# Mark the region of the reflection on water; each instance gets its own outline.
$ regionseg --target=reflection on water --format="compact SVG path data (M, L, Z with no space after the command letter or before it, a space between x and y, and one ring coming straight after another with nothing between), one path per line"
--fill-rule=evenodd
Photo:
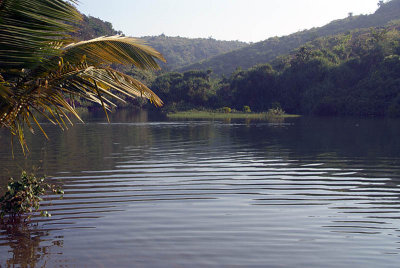
M43 207L54 216L49 219L36 218L28 225L2 227L0 234L0 266L94 266L134 266L157 267L220 266L322 267L398 267L400 248L400 152L400 121L371 119L329 119L307 118L295 119L285 123L276 122L216 121L154 121L145 114L132 114L125 111L115 114L111 124L106 124L103 117L86 118L87 124L79 124L65 133L48 124L49 142L38 136L30 137L32 156L29 161L20 156L14 162L9 157L9 145L4 133L1 137L2 186L9 174L17 174L19 169L36 165L55 182L63 183L66 193L64 200L52 200L52 205Z
M39 264L44 264L47 262L49 254L54 254L54 251L61 255L60 251L55 251L55 248L62 247L63 243L62 237L57 237L49 238L49 232L51 231L23 221L18 222L4 222L0 224L0 232L2 239L0 243L0 247L4 247L8 248L8 259L3 258L5 267L35 267Z

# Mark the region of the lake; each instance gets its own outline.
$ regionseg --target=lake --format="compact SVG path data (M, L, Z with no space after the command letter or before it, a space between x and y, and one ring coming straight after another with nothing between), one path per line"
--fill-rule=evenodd
M26 134L31 153L27 160L17 152L15 160L11 160L11 149L7 132L0 130L1 186L5 186L8 177L20 173L21 169L38 168L37 174L48 174L50 182L63 184L66 194L63 200L46 199L43 208L53 214L51 218L34 217L30 223L2 227L0 231L0 267L14 266L109 267L381 267L400 267L400 120L345 118L300 118L278 122L237 120L225 121L170 121L153 118L144 112L138 113L120 111L112 115L111 124L107 124L103 114L86 116L86 124L77 124L65 132L49 124L44 125L51 139L47 142L39 132L34 136Z

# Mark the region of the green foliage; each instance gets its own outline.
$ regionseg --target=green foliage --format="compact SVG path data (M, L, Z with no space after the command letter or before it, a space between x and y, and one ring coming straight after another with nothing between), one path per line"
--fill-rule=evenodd
M30 0L2 0L0 3L0 73L3 73L1 69L13 69L32 68L36 66L38 62L42 62L52 56L59 56L60 52L57 42L65 42L69 37L65 34L75 29L70 25L79 21L80 15L71 4L77 1L49 0L34 1Z
M28 218L31 217L33 212L40 212L40 216L50 217L51 215L45 211L40 211L40 202L43 200L41 196L45 194L47 191L51 191L55 194L63 196L64 192L58 187L44 182L45 178L37 178L33 175L22 171L21 180L15 181L11 178L7 186L7 190L4 196L0 197L0 204L1 210L0 215L3 220L4 215L9 215L11 218L20 217L24 214L28 214Z
M167 114L167 118L178 119L228 119L226 120L233 119L269 119L266 113L247 113L235 112L227 113L222 110L224 109L220 109L216 110L204 110L200 111L196 110L192 110L181 112L172 112Z
M290 114L335 115L380 116L400 116L400 20L382 28L363 29L333 36L316 39L299 48L269 64L257 65L247 70L237 69L229 78L223 77L218 82L211 80L208 97L202 100L201 107L211 107L215 109L222 107L231 107L236 110L243 110L243 106L249 106L254 112L264 112L269 110L269 114L277 116L283 114L284 110ZM193 107L198 107L198 103L185 92L176 90L193 78L193 74L201 74L201 70L182 74L177 73L161 78L169 81L160 86L160 90L164 89L166 100L171 99L175 102L182 98ZM201 80L206 81L204 71ZM180 110L180 106L176 106L176 110ZM176 89L168 91L171 87Z
M245 105L244 107L243 105L243 112L247 113L251 113L251 110L249 106Z
M245 105L250 105L254 111L266 111L271 107L270 114L280 113L282 108L292 114L337 115L382 116L399 116L400 64L399 48L400 34L400 23L393 22L388 27L365 30L361 30L329 37L317 39L294 51L284 57L280 57L272 66L268 64L256 66L246 71L237 70L229 79L223 78L220 83L220 88L216 90L217 99L221 99L220 103L240 110Z
M232 101L231 105L236 109L239 109L245 105L252 107L256 111L265 111L270 105L268 98L274 94L276 81L276 76L275 72L271 66L267 64L268 65L258 65L246 71L240 71L231 76L230 83L230 89L232 96Z
M159 92L160 97L165 101L166 109L173 104L176 107L182 107L179 109L190 109L194 107L204 107L209 105L210 99L211 96L215 95L210 78L211 72L207 71L190 71L182 74L178 73L167 73L156 78L150 87Z
M229 107L223 107L221 110L225 113L231 113L232 111L233 110Z
M285 111L280 108L272 108L268 110L267 115L269 117L271 117L282 116L286 114Z

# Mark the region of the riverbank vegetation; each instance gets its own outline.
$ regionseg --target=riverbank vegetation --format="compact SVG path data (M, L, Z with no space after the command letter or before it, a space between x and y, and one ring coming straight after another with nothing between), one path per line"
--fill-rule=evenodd
M299 117L299 115L293 115L287 114L283 112L277 113L271 109L270 111L261 113L241 112L235 111L226 112L227 108L231 109L226 106L224 110L195 110L176 112L167 114L167 117L171 119L259 119L259 120L271 118L292 118Z
M32 174L28 174L22 171L21 178L15 181L12 177L7 185L7 190L4 196L0 197L0 220L3 220L5 216L9 216L9 220L13 221L23 216L26 216L28 220L35 213L39 213L41 216L48 217L52 216L46 210L40 210L40 202L43 201L42 196L49 192L62 197L64 193L62 189L52 184L46 183L44 177L39 178Z
M283 57L277 58L269 64L258 65L246 70L237 70L230 77L212 78L212 70L204 71L190 71L182 73L171 73L163 74L155 78L150 87L157 91L165 102L165 110L169 112L190 110L202 107L208 109L217 109L223 107L230 107L239 111L245 106L249 106L253 112L265 112L277 106L291 114L342 116L348 115L355 116L389 116L396 117L400 116L400 21L395 21L384 27L379 28L361 29L342 34L317 39Z

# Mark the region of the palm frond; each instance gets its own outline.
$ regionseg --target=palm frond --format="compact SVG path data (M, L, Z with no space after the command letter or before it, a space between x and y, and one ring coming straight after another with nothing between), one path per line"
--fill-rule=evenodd
M53 90L62 92L67 95L71 95L89 100L93 102L100 103L103 99L109 103L113 103L104 96L106 96L124 101L112 92L117 92L132 98L141 97L149 99L151 103L157 106L162 106L163 103L159 97L145 85L137 80L129 76L110 68L99 68L89 65L85 62L77 64L70 64L68 61L59 71L51 73L46 79L47 83L46 85ZM29 82L34 84L34 81Z
M120 64L132 64L141 69L160 69L155 59L165 62L165 60L161 53L147 45L142 41L134 38L121 36L111 36L109 37L101 37L86 41L71 44L64 47L64 51L63 56L64 60L71 62L78 62L82 60L82 55L85 55L85 59L88 64L96 66L115 63Z
M117 99L123 101L116 93L120 93L130 97L141 97L149 99L155 106L162 106L163 103L159 97L145 85L133 78L122 73L109 68L98 68L82 63L75 65L67 63L59 70L53 72L46 77L18 83L0 83L0 125L9 129L12 134L24 139L22 128L26 124L33 133L31 119L36 124L46 137L47 135L35 118L33 111L43 115L53 123L57 123L62 127L67 127L64 118L72 124L68 117L66 112L70 113L81 121L79 116L76 112L71 102L66 100L66 96L79 99L82 98L102 105L105 110L109 110L116 106L110 99ZM20 140L22 146L25 146L24 142ZM46 115L48 112L51 116Z
M35 123L47 138L47 135L34 114L38 113L62 128L67 128L67 123L73 124L66 114L71 114L81 120L74 107L74 99L84 99L100 104L106 112L116 106L112 101L113 99L124 101L120 96L122 94L133 98L140 97L149 99L155 106L163 106L161 99L145 85L131 77L107 67L110 63L132 64L141 69L159 69L157 60L165 61L164 57L158 52L137 39L122 36L102 37L65 46L69 41L66 33L73 30L73 24L80 20L80 15L73 6L76 0L0 0L0 127L8 128L13 135L17 137L23 149L27 149L23 130L26 126L32 133Z
M67 2L60 0L2 0L0 7L0 70L4 71L10 69L15 69L30 68L50 56L60 55L61 51L52 44L55 40L61 40L66 38L65 32L73 32L74 28L71 24L78 22L82 17L72 5L77 1L71 1Z

